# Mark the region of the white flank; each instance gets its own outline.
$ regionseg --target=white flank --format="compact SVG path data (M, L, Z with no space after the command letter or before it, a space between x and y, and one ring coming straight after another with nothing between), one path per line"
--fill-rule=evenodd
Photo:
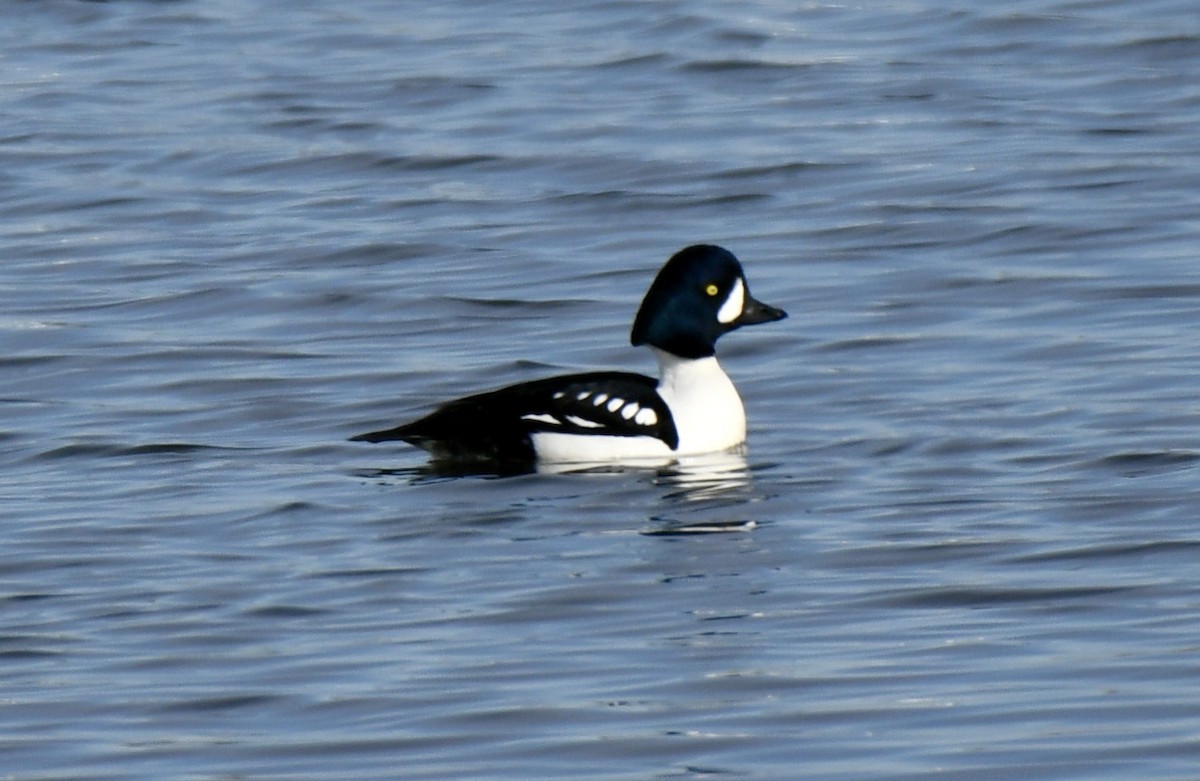
M561 425L561 422L553 416L548 414L527 414L522 416L521 420L527 420L540 422L557 425Z
M724 324L729 324L738 318L742 313L745 303L745 286L741 278L738 278L725 301L717 313L717 320Z
M554 432L536 432L531 435L539 461L545 463L595 463L669 457L673 456L673 452L662 440L647 436L616 436L597 434L570 434Z

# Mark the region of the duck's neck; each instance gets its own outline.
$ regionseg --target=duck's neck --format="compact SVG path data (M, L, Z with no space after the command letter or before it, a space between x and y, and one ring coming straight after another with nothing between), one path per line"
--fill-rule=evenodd
M715 356L692 359L678 356L664 350L652 347L651 349L659 365L660 389L665 386L681 388L705 384L717 376L727 379Z
M682 358L656 348L652 348L660 367L660 378L657 390L671 410L680 439L679 453L696 453L721 451L744 443L746 426L743 404L732 382L721 368L714 356L695 359Z

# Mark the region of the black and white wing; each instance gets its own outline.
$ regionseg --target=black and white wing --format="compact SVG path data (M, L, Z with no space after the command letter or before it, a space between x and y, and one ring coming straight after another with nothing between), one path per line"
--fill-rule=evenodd
M401 439L430 451L435 457L455 460L534 461L532 434L544 431L586 436L596 435L658 438L674 450L678 445L678 434L669 409L656 390L656 379L623 371L568 375L514 385L448 402L423 419L391 429L360 435L355 440L376 442Z
M640 375L614 372L572 375L529 384L535 386L520 416L532 430L582 435L597 434L612 436L649 437L659 439L673 449L678 446L678 436L669 408L657 392L657 380Z

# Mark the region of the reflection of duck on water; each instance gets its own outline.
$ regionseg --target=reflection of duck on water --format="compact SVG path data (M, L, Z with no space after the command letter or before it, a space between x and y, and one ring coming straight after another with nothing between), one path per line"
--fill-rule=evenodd
M686 457L682 457L673 465L659 472L659 483L674 488L665 498L682 503L715 504L722 508L719 512L720 517L734 512L740 516L749 505L751 480L749 468L742 447L734 451ZM654 529L644 532L653 535L675 535L750 531L758 525L756 521L742 517L731 518L721 517L697 522L682 522L671 519L659 518Z
M610 474L644 470L653 473L655 483L670 490L661 498L679 509L691 512L702 509L710 516L709 508L715 507L720 515L744 510L753 498L750 494L751 478L743 447L731 451L617 465L609 463L539 464L536 471L540 474ZM685 522L659 515L650 519L654 527L642 533L654 536L672 536L709 533L746 532L757 527L757 522L744 518L721 518L695 522Z
M742 447L729 451L672 458L630 460L615 464L610 462L565 462L539 463L535 470L540 474L601 474L622 473L636 470L653 472L657 484L677 489L666 495L666 499L696 500L720 498L734 494L750 484L749 468Z

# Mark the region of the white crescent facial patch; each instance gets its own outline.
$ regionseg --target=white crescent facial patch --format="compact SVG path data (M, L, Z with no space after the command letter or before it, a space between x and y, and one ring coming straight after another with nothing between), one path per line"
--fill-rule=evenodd
M717 314L718 321L724 324L730 324L741 315L745 302L745 287L742 279L738 278Z

